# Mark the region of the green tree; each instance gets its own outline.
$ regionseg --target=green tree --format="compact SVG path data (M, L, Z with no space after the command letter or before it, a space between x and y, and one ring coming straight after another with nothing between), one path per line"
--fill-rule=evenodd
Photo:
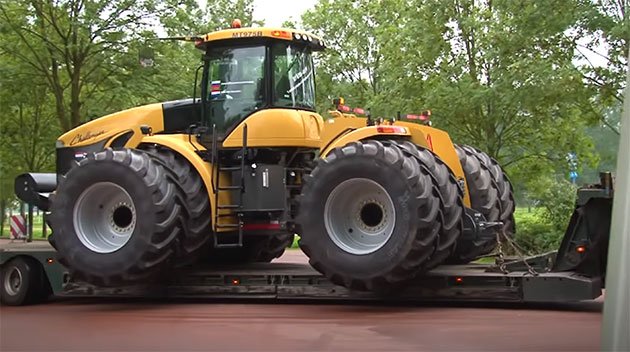
M67 131L84 121L83 106L90 96L101 89L118 68L113 64L108 54L125 52L127 44L134 40L139 30L150 26L157 5L151 0L120 0L116 1L74 0L59 2L36 0L4 1L0 1L0 30L3 34L3 39L0 43L0 48L4 54L23 61L47 85L54 99L56 116L63 131Z
M579 67L588 86L594 90L596 94L594 98L584 103L590 103L594 113L598 114L602 125L619 135L619 120L609 113L611 108L615 109L623 103L623 93L626 85L627 57L630 47L630 0L599 0L595 1L583 0L580 4L581 16L573 38L576 48L576 57L579 61ZM612 117L613 121L608 119Z
M584 132L585 127L597 121L597 115L579 104L592 98L592 92L585 88L581 74L572 63L575 40L565 34L575 28L582 13L579 4L574 1L561 2L441 0L404 2L393 0L375 2L349 1L340 3L321 0L302 20L313 31L324 36L334 49L320 57L320 76L323 70L323 86L332 91L350 86L351 99L371 108L378 114L393 116L396 111L416 112L431 108L435 125L448 131L458 143L472 144L484 150L508 167L516 182L524 181L541 173L564 172L568 167L565 159L568 152L575 152L584 163L593 163L592 144Z

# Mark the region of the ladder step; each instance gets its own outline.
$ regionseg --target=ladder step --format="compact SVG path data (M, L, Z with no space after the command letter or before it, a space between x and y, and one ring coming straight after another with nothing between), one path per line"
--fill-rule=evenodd
M232 204L228 205L221 205L217 206L217 209L236 209L240 208L240 205Z
M222 167L218 170L223 171L237 171L241 170L241 167L239 166L237 167Z

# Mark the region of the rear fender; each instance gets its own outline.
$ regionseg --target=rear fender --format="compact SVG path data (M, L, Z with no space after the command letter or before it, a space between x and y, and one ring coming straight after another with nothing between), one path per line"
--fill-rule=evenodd
M418 146L432 150L448 167L460 183L464 185L464 195L463 199L465 207L471 207L470 199L467 188L464 172L458 157L454 146L448 134L441 130L430 127L407 122L396 122L393 126L404 127L405 131L393 133L378 127L392 127L388 125L376 126L368 126L350 130L336 137L321 150L321 157L325 157L334 149L345 145L351 142L372 139L376 139L385 137L391 139L408 139Z

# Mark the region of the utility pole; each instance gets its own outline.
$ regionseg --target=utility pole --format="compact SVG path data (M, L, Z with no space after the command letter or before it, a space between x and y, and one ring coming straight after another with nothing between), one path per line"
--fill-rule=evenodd
M627 80L623 113L621 120L621 133L617 163L617 174L611 228L610 240L607 266L605 300L604 305L604 316L602 326L602 337L601 346L603 351L630 351L630 220L630 182L630 64L627 74ZM630 51L628 57L630 62Z

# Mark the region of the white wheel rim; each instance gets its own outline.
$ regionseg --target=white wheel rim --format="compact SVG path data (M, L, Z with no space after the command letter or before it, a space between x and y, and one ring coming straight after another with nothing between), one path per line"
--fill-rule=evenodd
M362 255L373 253L385 245L391 237L396 222L394 203L385 189L375 181L364 178L353 178L345 181L336 186L330 194L325 204L324 215L325 226L329 237L339 248L351 254Z
M133 201L127 192L119 185L109 182L98 182L85 189L77 199L73 212L73 222L76 235L84 246L97 253L109 253L119 250L129 241L135 228L136 222L136 211Z

